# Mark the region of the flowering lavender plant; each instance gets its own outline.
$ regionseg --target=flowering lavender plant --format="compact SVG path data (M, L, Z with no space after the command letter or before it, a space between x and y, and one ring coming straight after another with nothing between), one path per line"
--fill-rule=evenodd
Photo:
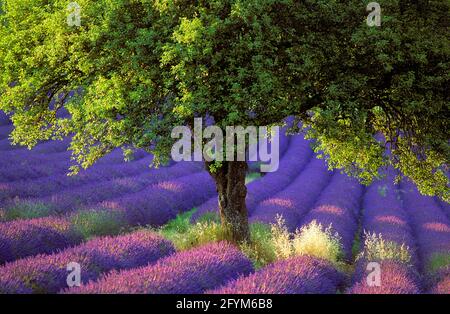
M315 294L334 294L344 282L345 276L337 271L333 266L326 261L309 256L300 256L276 262L246 277L241 277L218 289L208 291L208 293L217 294Z
M61 248L67 247L81 242L81 236L73 230L68 220L62 218L50 217L33 219L13 221L13 222L0 223L0 263L40 253L51 253L56 251Z
M34 293L56 293L61 289L67 287L66 280L68 274L66 267L70 262L75 262L81 265L81 279L83 283L97 279L101 274L114 269L127 269L146 265L175 252L173 244L152 232L143 230L120 236L97 238L75 247L50 255L40 255L18 260L7 264L0 268L0 284L3 288L0 292L7 293L17 293L30 291Z
M113 293L162 294L190 294L201 293L206 290L214 288L240 276L249 274L253 269L251 262L234 246L225 242L208 244L191 250L181 252L163 259L159 261L154 265L118 272L114 272L95 282L91 282L83 286L64 292L73 293L82 293L107 294Z

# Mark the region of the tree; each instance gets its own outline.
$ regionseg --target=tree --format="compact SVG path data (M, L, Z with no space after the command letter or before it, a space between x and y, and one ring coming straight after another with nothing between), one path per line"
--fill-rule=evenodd
M73 134L72 147L74 159L73 172L91 165L99 158L116 147L145 148L155 154L156 165L167 160L174 140L170 136L173 126L192 125L195 117L212 116L216 124L224 130L226 125L267 126L281 123L285 117L292 116L302 122L310 137L315 139L315 149L325 157L330 167L343 169L367 182L378 176L380 167L391 165L412 179L423 193L449 200L447 165L449 158L449 62L450 48L448 34L450 5L448 1L379 1L383 14L381 27L369 27L366 23L366 7L358 0L333 1L311 0L197 0L78 0L81 9L81 27L70 27L67 23L67 0L5 0L0 23L0 109L10 113L15 127L12 136L13 142L31 147L41 140L54 139ZM222 222L231 228L234 240L244 241L249 239L245 184L246 162L207 162L207 168L217 184ZM57 114L64 106L71 113L70 118L58 118ZM71 90L79 90L77 96L64 101ZM374 135L382 135L386 141L377 141Z

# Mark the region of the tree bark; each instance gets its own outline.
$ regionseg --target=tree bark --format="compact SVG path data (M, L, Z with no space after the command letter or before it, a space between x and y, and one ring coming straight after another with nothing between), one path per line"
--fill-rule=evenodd
M236 243L249 242L250 236L248 218L248 213L246 205L246 201L247 189L245 183L246 173L249 165L244 161L223 161L221 167L214 171L210 171L210 167L211 163L207 162L206 165L209 172L215 181L218 194L218 202L222 226L229 232L232 241Z

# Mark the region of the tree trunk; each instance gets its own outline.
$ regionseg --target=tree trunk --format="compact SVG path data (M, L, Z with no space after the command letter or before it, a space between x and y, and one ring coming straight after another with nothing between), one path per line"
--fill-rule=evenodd
M246 174L248 167L246 162L242 161L223 161L222 166L214 171L209 170L211 163L207 162L206 165L209 172L215 180L218 196L218 201L222 225L230 234L231 240L237 243L249 242L250 236L248 218L248 213L246 205L246 199L247 189L245 183Z

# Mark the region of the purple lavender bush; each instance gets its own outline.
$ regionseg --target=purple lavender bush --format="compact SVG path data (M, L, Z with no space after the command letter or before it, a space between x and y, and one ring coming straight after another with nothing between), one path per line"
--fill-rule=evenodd
M91 282L78 288L65 290L66 293L111 294L197 294L219 286L242 275L246 275L253 271L252 263L234 246L225 242L208 244L204 246L178 253L160 260L155 265L117 272L113 272L95 282Z
M310 256L304 255L276 262L246 277L241 277L231 282L220 288L208 291L208 293L215 294L334 294L345 281L345 276L339 272L330 264L324 260L318 259Z
M43 142L37 145L32 149L31 153L34 154L38 154L36 153L43 154L44 154L66 153L69 147L71 141L72 140L68 137L62 140L54 141L49 141Z
M70 152L64 152L49 154L37 154L22 147L18 146L12 146L8 141L9 146L19 148L12 150L3 152L0 156L0 162L1 160L0 169L1 173L7 174L7 171L14 171L20 169L22 166L30 175L34 175L32 171L35 166L36 171L42 167L46 167L49 165L53 165L54 169L52 173L57 173L65 170L66 172L70 164ZM2 181L9 181L15 177L7 178L2 178ZM30 177L21 177L27 179L31 179L35 176Z
M13 202L12 208L22 207L28 204L45 204L49 210L42 215L58 214L76 211L106 200L119 197L126 194L138 192L156 183L189 175L200 171L204 169L200 163L188 162L181 162L170 167L166 167L153 171L148 171L136 176L126 177L86 184L79 187L68 188L45 197L32 198L19 202L17 200ZM5 212L8 214L8 207Z
M11 124L7 124L9 125L0 125L0 140L6 139L8 138L10 133L13 129L13 125Z
M0 126L7 125L11 123L11 122L6 114L2 111L0 111Z
M171 180L160 182L149 187L139 192L126 195L122 197L101 203L99 207L101 209L112 210L121 213L127 224L131 226L140 225L145 225L160 226L176 216L177 214L187 211L209 199L216 191L214 182L209 174L205 171Z
M0 191L0 202L5 200L19 197L21 198L40 197L48 195L68 188L72 189L86 184L126 177L145 173L153 174L161 169L147 169L152 160L151 156L133 163L127 163L116 165L103 164L95 166L72 177L67 177L68 167L55 174L51 174L52 165L50 164L42 166L26 167L22 171L18 170L16 174L12 173L5 176L7 181L5 190ZM35 177L39 172L40 176L36 179ZM12 170L5 169L9 174ZM47 168L50 174L45 174ZM15 182L8 183L10 180ZM16 177L14 180L10 177ZM29 180L34 178L37 180ZM2 176L1 169L0 176Z
M70 162L71 152L67 151L49 154L44 154L36 153L36 149L42 145L37 145L36 148L30 151L18 148L7 143L10 149L15 148L14 152L5 152L0 155L0 174L1 182L9 183L16 180L23 180L38 179L44 176L48 176L67 173L71 164ZM125 163L123 154L119 148L109 154L98 160L94 166L102 165L104 166L122 164L129 165L136 161L149 156L139 149L133 156L132 162ZM48 145L55 142L49 142ZM20 163L16 162L20 159Z
M26 147L18 145L12 145L12 143L9 139L5 138L0 140L0 144L2 148L6 155L10 155L12 151L19 156L28 156L32 158L35 156L39 156L45 154L53 155L54 154L63 154L68 156L67 159L70 159L70 154L67 150L69 145L69 139L66 139L58 141L47 141L39 143L30 151Z
M0 288L1 293L19 293L23 292L40 293L55 293L67 286L66 280L68 273L66 268L68 264L74 262L80 265L82 283L97 279L100 275L113 269L125 269L143 266L156 262L160 258L173 254L175 250L171 243L153 232L146 230L142 230L130 234L113 237L107 237L97 238L75 247L50 255L40 255L15 261L0 267Z
M250 217L250 222L275 223L277 215L281 215L285 221L286 226L289 231L293 231L299 226L301 218L310 210L323 189L329 181L331 174L323 160L314 158L310 162L295 180L285 189L260 203Z
M0 164L0 176L2 184L7 184L12 186L14 189L17 185L16 181L21 181L27 183L34 179L42 180L43 179L48 179L44 177L60 174L64 175L67 179L66 173L68 172L69 162L66 160L57 160L53 163L44 163L40 164L36 162L29 163L26 158L22 159L22 164L15 164L11 166L4 164ZM0 155L0 162L5 159L9 157ZM11 193L6 195L7 196L13 195ZM18 155L16 158L20 158Z
M420 293L420 284L414 270L412 270L410 266L400 262L392 260L384 260L379 262L380 266L381 274L379 285L375 282L368 281L366 277L370 275L369 271L364 273L360 278L347 292L350 294L416 294Z
M312 158L313 155L310 146L310 142L304 139L303 135L296 135L291 138L291 143L292 149L289 149L285 156L281 159L279 167L277 171L268 173L260 180L253 182L248 185L248 192L246 201L249 212L251 214L262 200L266 199L281 191L295 180L295 179L307 165Z
M9 261L24 257L41 253L51 253L63 248L80 243L82 239L80 235L72 229L72 227L68 220L62 218L50 217L24 220L19 220L10 222L0 223L0 264Z
M450 220L450 204L446 202L441 200L441 199L436 198L436 200L441 207L444 213L446 214L448 219Z
M3 139L1 140L0 141L0 151L3 153L11 151L14 151L23 150L23 147L21 147L17 145L11 145L11 141L8 139Z
M405 192L404 197L404 204L405 208L409 214L416 236L421 254L424 258L424 263L427 263L432 256L437 253L450 253L450 222L433 198L421 195L413 184L405 181L402 185Z
M0 294L31 294L32 290L28 288L21 282L15 278L15 274L7 273L9 274L5 274L4 280L1 280L0 290Z

